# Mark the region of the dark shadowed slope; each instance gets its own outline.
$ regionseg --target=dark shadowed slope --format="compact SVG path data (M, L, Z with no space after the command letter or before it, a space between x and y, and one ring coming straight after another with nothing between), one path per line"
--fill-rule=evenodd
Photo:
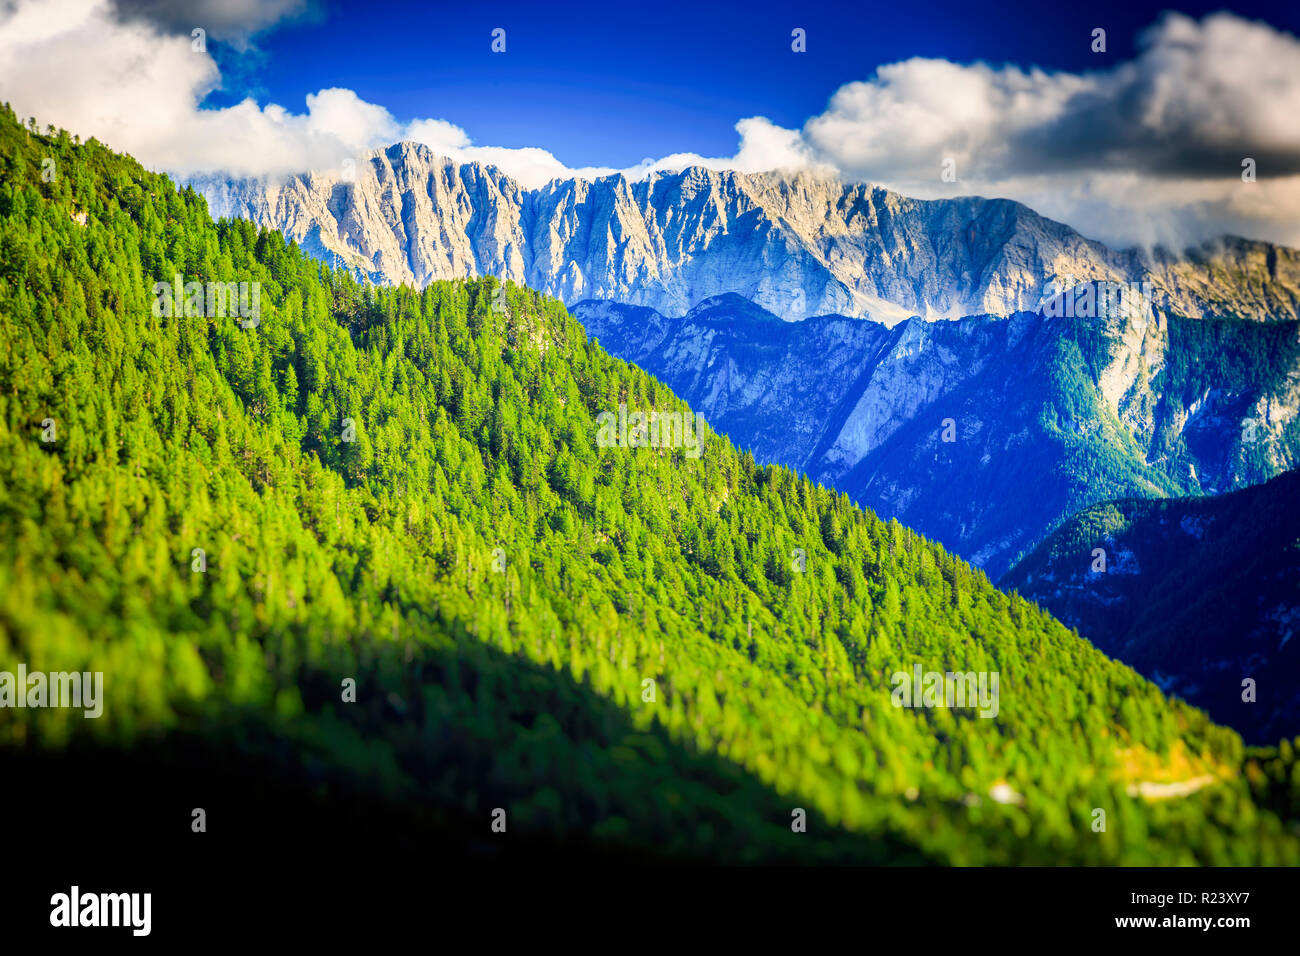
M1240 730L1248 740L1269 743L1300 732L1300 472L1290 472L1259 486L1222 496L1159 501L1121 500L1095 505L1070 518L1002 579L1001 584L1039 603L1110 655L1124 660L1165 688ZM1242 687L1247 678L1255 683L1253 695Z

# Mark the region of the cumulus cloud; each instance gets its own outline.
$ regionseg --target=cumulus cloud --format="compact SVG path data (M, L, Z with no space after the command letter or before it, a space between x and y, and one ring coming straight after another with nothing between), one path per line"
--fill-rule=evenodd
M242 45L284 20L315 15L312 0L0 0L0 96L11 101L16 110L130 152L147 165L177 174L280 175L312 169L337 169L345 159L403 139L424 143L443 156L495 164L528 188L568 175L592 178L620 171L631 179L694 165L743 171L819 167L922 198L973 194L1013 198L1109 243L1184 245L1225 231L1300 246L1300 86L1300 40L1264 24L1221 13L1200 21L1168 14L1142 36L1138 56L1113 68L1077 74L916 58L880 67L870 79L844 85L801 129L785 129L758 115L739 120L737 153L719 158L680 152L620 170L601 167L570 168L545 149L476 145L464 129L442 118L400 119L348 89L323 89L306 97L304 113L249 99L219 110L201 107L222 78L210 54L192 49L189 29L204 21L210 37ZM1241 163L1248 157L1256 163L1258 182L1242 182ZM940 176L947 159L955 166L955 183Z
M1267 25L1220 13L1199 22L1171 13L1142 36L1138 57L1110 70L1073 74L916 58L880 68L871 80L848 84L835 93L824 113L809 120L801 132L813 153L852 177L870 179L919 197L978 194L1012 197L1110 243L1188 242L1229 230L1300 246L1300 82L1300 41ZM1254 159L1258 181L1244 183L1242 162ZM942 182L944 161L953 161L959 182Z
M340 155L370 146L375 139L400 132L400 127L384 108L364 102L349 90L324 90L307 97L307 113L296 115L274 104L262 108L250 99L220 110L200 110L200 101L220 83L220 73L210 54L193 49L190 33L169 33L142 19L121 20L107 0L49 0L16 4L0 24L0 93L18 112L99 140L131 153L146 164L181 174L208 169L250 174L338 164Z
M728 169L744 172L760 172L778 169L798 169L820 164L799 132L777 126L764 117L751 117L740 120L735 127L740 139L736 156L711 158L692 153L673 154L660 159L646 159L642 163L623 172L631 178L639 178L653 172L675 171L694 166L699 166L717 170Z

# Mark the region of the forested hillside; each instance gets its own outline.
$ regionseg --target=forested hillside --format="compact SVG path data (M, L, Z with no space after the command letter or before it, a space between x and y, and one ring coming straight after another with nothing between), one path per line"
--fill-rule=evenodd
M111 784L148 801L132 760L174 742L184 767L254 765L325 810L363 794L453 845L470 826L482 842L530 839L618 848L663 859L982 863L1299 863L1293 751L1246 751L1238 735L1176 700L938 547L779 467L760 467L712 433L697 460L680 448L598 448L596 416L605 410L685 408L662 384L600 350L556 301L490 279L387 289L360 286L245 221L212 222L202 199L98 145L23 128L7 110L0 129L0 669L104 671L104 716L92 721L68 709L0 710L0 775L27 782L58 753L118 756ZM1000 712L891 707L891 673L923 669L999 672ZM155 315L153 284L184 281L260 282L260 321ZM1142 784L1212 778L1189 796L1155 802L1140 795ZM9 815L55 796L33 782L6 793ZM191 802L169 810L188 833ZM807 833L791 829L794 809L808 810ZM505 834L490 829L495 808L509 815Z
M1300 731L1300 512L1300 472L1290 472L1259 486L1217 497L1112 501L1086 509L1068 520L1000 582L1042 605L1104 650L1158 681L1167 692L1183 697L1256 742L1272 742ZM1254 692L1247 695L1242 681L1254 680Z

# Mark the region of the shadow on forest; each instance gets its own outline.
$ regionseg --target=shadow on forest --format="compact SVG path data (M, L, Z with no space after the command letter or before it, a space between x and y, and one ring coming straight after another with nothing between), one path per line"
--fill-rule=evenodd
M338 704L339 676L307 670L299 678L306 714L278 725L265 711L207 708L191 715L188 726L122 750L76 741L60 752L0 750L0 811L17 839L36 859L113 861L113 873L136 866L146 875L181 867L300 867L302 863L409 857L472 865L479 862L556 866L663 863L714 864L770 863L921 864L936 863L899 835L849 833L807 807L807 833L791 832L791 811L802 799L781 796L743 769L719 756L676 743L657 721L648 729L637 727L623 710L566 674L467 639L452 647L417 649L398 681L390 674L382 689L376 673L358 674L358 704ZM206 810L207 833L191 832L192 809ZM507 832L491 832L492 811L507 810Z

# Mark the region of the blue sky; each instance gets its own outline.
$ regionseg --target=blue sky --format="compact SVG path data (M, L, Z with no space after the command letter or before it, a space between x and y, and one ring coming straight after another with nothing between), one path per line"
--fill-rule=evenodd
M825 4L793 2L629 4L518 3L452 4L406 0L384 3L325 0L309 20L282 25L255 40L262 56L218 51L229 90L212 94L204 105L226 105L247 94L300 111L306 94L332 86L347 87L401 118L436 116L460 125L478 143L546 148L568 165L628 167L643 159L683 151L725 156L736 149L736 119L759 114L792 129L825 108L828 98L841 84L867 79L879 65L917 56L1084 72L1133 58L1137 33L1153 24L1166 5L1124 2L984 4L960 0ZM1294 33L1300 32L1300 4L1236 2L1232 11ZM1224 8L1222 3L1179 3L1176 9L1195 18ZM797 26L808 30L808 53L790 52L790 31ZM1098 25L1107 29L1107 54L1091 53L1090 32ZM507 54L490 53L490 30L507 29Z

